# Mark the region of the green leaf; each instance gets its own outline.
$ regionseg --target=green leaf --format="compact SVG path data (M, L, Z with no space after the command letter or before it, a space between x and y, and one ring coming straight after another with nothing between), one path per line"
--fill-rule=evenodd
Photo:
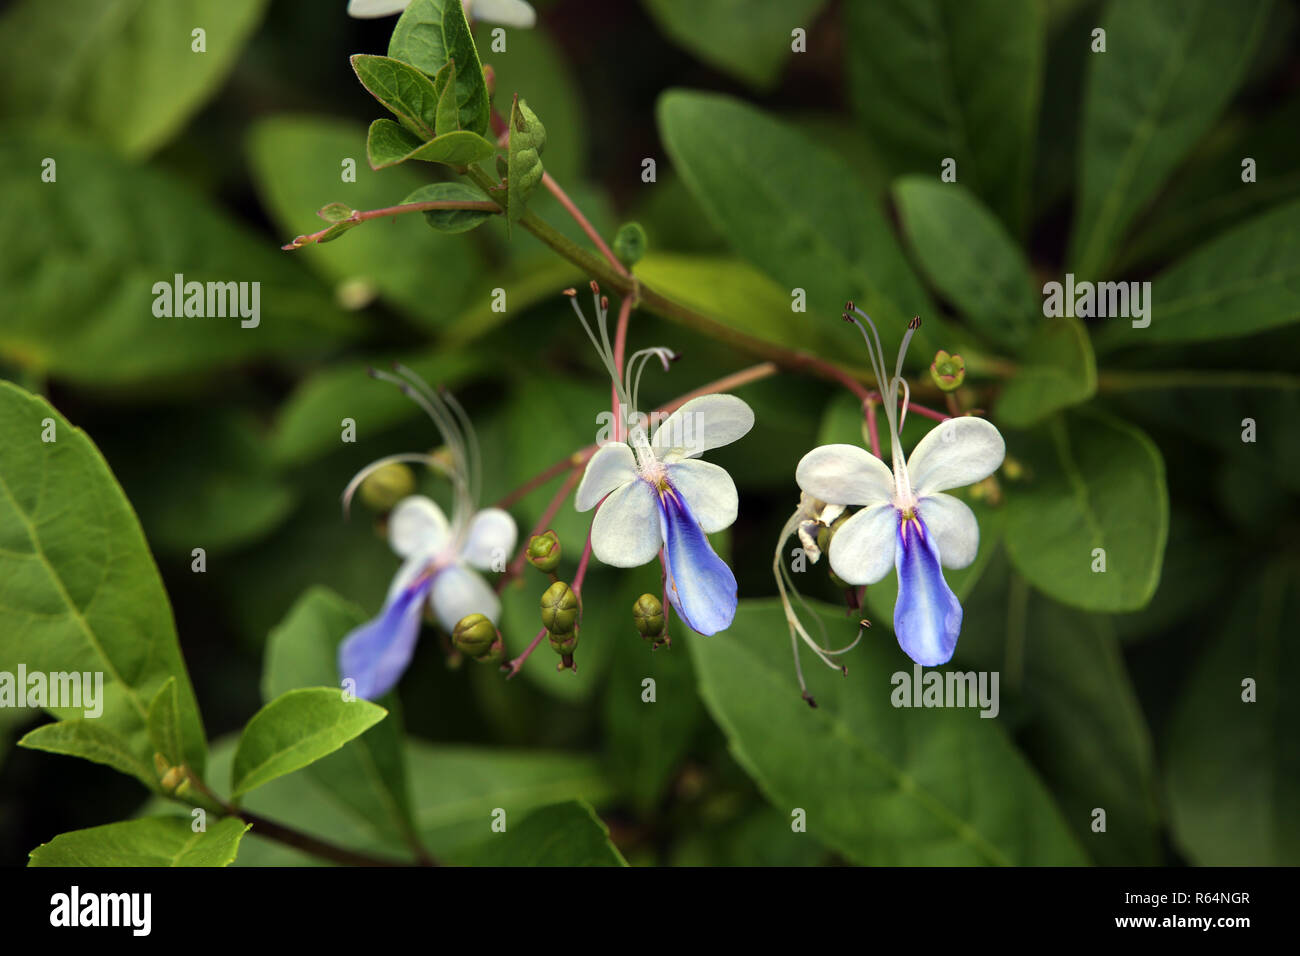
M388 47L388 56L411 64L430 75L436 75L447 62L448 56L443 30L443 18L446 0L411 0L395 25Z
M359 817L391 839L411 842L414 826L403 749L403 736L396 695L390 693L379 701L390 715L338 751L311 764L306 772ZM263 699L269 701L297 688L319 686L338 680L338 647L350 632L368 619L364 611L326 588L315 587L303 594L268 639L262 682Z
M458 65L455 71L455 86L460 109L460 129L479 134L486 134L489 128L490 104L482 66L462 4L449 2L443 8L442 26L445 56Z
M8 211L0 224L0 244L7 252L0 261L0 355L27 369L101 387L203 372L254 358L290 354L300 358L335 345L356 328L311 278L271 243L226 217L193 191L154 170L128 165L110 154L69 142L17 133L0 141L0 185ZM154 309L172 305L175 276L181 274L184 282L221 283L209 312L204 295L204 316L156 315ZM258 295L258 324L249 328L227 296L229 282L245 282L246 306ZM59 180L49 184L30 174L31 157L57 157Z
M245 44L260 22L267 0L171 0L165 3L140 3L135 0L67 0L54 12L44 0L23 0L12 5L0 22L0 114L54 125L99 140L131 158L148 155L170 140L222 85ZM193 52L193 29L205 30L205 53ZM56 157L62 174L63 160L59 153L43 152L29 155Z
M1027 473L1020 483L1006 486L1006 542L1015 567L1039 590L1065 604L1092 611L1123 611L1141 609L1153 595L1160 578L1168 527L1169 506L1163 459L1158 448L1145 434L1133 426L1088 409L1064 413L1012 444L1013 454L1023 462ZM1103 557L1095 549L1104 549L1104 571L1099 571Z
M1100 24L1106 32L1106 53L1091 53L1082 120L1080 186L1068 259L1081 279L1100 280L1130 224L1215 120L1239 86L1260 37L1270 7L1269 0L1250 0L1229 6L1212 0L1152 0L1142 3L1111 2Z
M288 691L261 708L244 728L232 766L231 777L231 797L235 798L278 777L302 768L336 750L380 721L388 711L364 699L345 700L338 688L320 687Z
M20 661L29 672L103 672L103 711L96 722L121 740L138 761L152 765L146 718L150 701L170 678L176 679L186 762L202 773L206 748L198 707L180 655L169 603L140 527L101 455L85 435L42 399L0 381L0 447L14 451L0 462L0 580L8 582L0 612L0 671L15 672ZM84 718L84 708L47 708L60 719ZM52 426L55 441L42 442L42 433Z
M254 125L247 150L261 200L285 236L316 231L309 212L325 199L343 194L353 209L386 208L425 183L428 178L410 166L375 172L358 160L365 141L365 129L357 124L304 116L278 115ZM456 237L441 235L427 228L419 216L407 215L370 223L352 232L346 243L320 248L311 245L294 253L333 283L371 289L387 302L427 328L443 328L479 293L484 259L481 249ZM356 182L340 182L341 162L352 159Z
M727 737L733 754L780 812L806 811L808 833L859 863L871 865L1078 864L1085 860L1045 788L993 719L982 719L974 709L903 709L892 706L892 673L912 674L911 662L891 643L867 640L844 659L849 669L847 677L820 670L810 675L819 707L812 709L802 700L790 656L790 639L780 602L744 600L727 635L689 641L705 703ZM840 609L816 605L831 633L843 632L847 624Z
M644 0L644 6L665 34L674 42L714 67L761 90L767 90L776 85L785 62L792 52L792 31L797 27L809 32L825 0L667 0Z
M63 833L30 853L30 866L71 867L225 867L234 861L244 835L251 827L238 818L228 817L216 821L205 831L194 833L187 818L167 816L142 818Z
M1079 319L1067 317L1043 319L1023 351L1024 362L1007 383L995 405L995 416L998 422L1013 428L1025 428L1044 420L1059 410L1082 403L1092 397L1096 390L1096 363L1087 329Z
M439 136L460 129L459 105L456 94L455 77L455 62L449 60L434 77L434 84L438 94L435 133Z
M980 197L1015 234L1025 223L1041 88L1045 38L1043 14L1038 0L879 0L846 5L847 69L854 106L872 142L897 173L918 172L938 180L944 160L956 160L956 179Z
M368 368L387 368L395 358L390 355L366 361L349 361L330 366L302 380L279 409L271 445L272 459L281 466L305 464L339 448L342 423L345 418L353 419L362 438L378 435L405 421L424 415L419 406L398 390L375 381L368 373ZM431 384L455 387L487 368L490 360L488 356L438 349L434 351L396 357Z
M105 765L137 779L147 787L156 791L159 781L151 759L147 761L140 754L133 751L124 738L95 719L69 719L46 724L32 730L18 741L18 745L25 748L76 757Z
M439 105L439 90L431 79L418 69L400 60L383 56L356 54L351 57L351 64L363 86L387 109L396 116L402 127L423 141L432 140L436 134Z
M1163 862L1160 814L1151 734L1109 617L1070 610L1030 590L1021 578L1010 584L1008 562L1000 556L991 564L971 596L963 598L963 633L956 652L961 666L1000 672L1003 710L1020 712L1022 723L1018 739L1058 798L1069 825L1097 863L1104 865L1153 865ZM1107 828L1101 833L1092 830L1094 808L1105 808Z
M608 829L589 804L575 800L534 810L520 822L512 825L507 815L506 830L473 847L457 851L450 860L458 865L494 867L511 866L550 867L627 866L626 862L610 840Z
M170 766L177 766L183 763L184 757L182 731L179 716L179 699L175 678L169 678L155 696L149 707L147 718L148 731L151 744L156 753L161 753Z
M1156 276L1149 290L1149 327L1135 329L1129 321L1109 321L1098 337L1098 349L1161 343L1206 341L1248 335L1292 323L1300 316L1300 199L1261 214L1206 243Z
M1019 351L1025 346L1042 314L1042 301L1036 291L1028 262L1000 222L963 186L921 176L907 176L895 183L893 190L903 228L921 266L933 285L965 315L976 329L1004 347Z
M613 664L606 679L603 705L607 762L614 777L637 809L646 814L658 805L672 777L678 769L704 715L696 690L694 672L685 642L700 639L682 626L670 627L673 644L655 650L628 625L608 638L615 641ZM654 680L654 701L645 701L645 680ZM630 625L632 605L616 608Z
M508 191L507 224L513 223L524 215L528 200L542 179L544 170L540 154L545 147L547 136L545 127L532 110L516 95L512 105L509 124L508 163L507 169Z
M1300 699L1295 692L1295 676L1300 665L1291 633L1299 609L1300 575L1294 566L1276 565L1261 569L1255 563L1239 598L1195 664L1174 707L1165 742L1169 807L1175 841L1194 864L1216 866L1292 866L1300 862L1300 828L1294 810L1300 800L1300 768L1297 764L1294 730L1300 717ZM1246 702L1245 680L1254 681L1254 702Z
M440 163L459 168L490 158L495 155L496 147L477 133L464 130L447 133L427 142L423 142L391 120L379 119L370 125L367 142L367 157L372 169L379 170L410 160Z
M881 211L860 193L851 170L840 160L786 125L737 100L718 95L676 90L661 95L657 110L661 134L673 162L704 211L738 252L788 290L807 290L807 314L788 314L791 335L805 335L811 327L837 326L846 300L853 300L876 320L887 354L893 355L913 314L926 315L913 355L931 352L941 324L930 319L934 312L901 252Z
M428 184L419 188L405 198L402 203L441 201L472 201L483 202L492 200L478 188L466 183L453 182ZM495 213L477 210L426 210L423 215L427 223L436 230L447 233L461 233L469 231L492 217Z
M481 63L462 5L441 0L413 0L399 20L391 37L388 52L389 56L409 63L431 76L439 73L448 61L456 61L455 86L460 115L459 128L483 134L488 130L489 101Z

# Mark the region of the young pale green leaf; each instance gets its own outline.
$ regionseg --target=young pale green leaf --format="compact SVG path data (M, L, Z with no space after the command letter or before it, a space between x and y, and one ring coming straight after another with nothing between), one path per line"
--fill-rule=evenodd
M193 832L188 818L169 816L147 817L63 833L32 851L29 866L64 867L222 867L230 865L236 858L242 838L251 826L232 816L213 822L205 831Z
M338 688L318 687L285 692L259 710L244 728L231 770L231 797L235 798L278 777L302 768L337 750L384 718L387 710L361 698L346 700Z
M179 651L170 606L137 520L100 453L85 434L73 426L45 400L0 381L0 446L7 450L0 464L0 580L8 583L7 597L0 610L0 671L15 672L21 662L29 673L76 672L102 672L102 715L92 719L121 740L137 760L151 766L152 754L147 728L148 704L170 677L176 680L185 759L201 773L207 750L197 704ZM62 719L84 718L87 703L83 693L82 706L48 707L49 712Z
M961 184L941 182L932 176L906 176L892 187L903 228L922 269L933 285L965 315L976 329L1004 347L1017 351L1023 348L1041 319L1041 299L1037 296L1028 262L1002 224Z
M896 173L914 172L938 179L948 159L955 161L955 180L968 186L1017 235L1025 223L1041 90L1045 39L1043 5L1035 0L875 0L870 2L845 5L848 76L854 105L871 141Z
M1059 410L1082 403L1092 397L1096 390L1096 363L1087 329L1080 320L1069 317L1040 319L1037 329L1023 350L1023 363L1003 389L995 407L995 417L998 422L1012 428L1026 428L1044 420Z
M807 34L827 0L665 0L644 0L644 6L669 38L707 63L761 90L767 90L775 86L794 43L792 33L797 27Z
M433 80L414 67L400 60L383 56L356 54L351 59L352 66L363 86L387 109L396 116L402 127L423 141L432 140L436 134L439 92Z
M1097 339L1099 349L1160 343L1204 341L1250 335L1300 320L1300 199L1265 212L1215 238L1157 275L1151 284L1149 300L1149 327L1134 328L1129 320L1109 320Z
M262 18L268 0L168 0L162 3L140 3L135 0L66 0L55 9L43 0L24 0L10 5L0 22L0 115L53 124L106 144L131 158L148 155L170 140L219 88ZM203 52L195 52L195 29L203 30ZM42 152L34 155L56 157L63 168L61 153Z
M459 865L494 867L551 867L627 866L626 862L610 840L608 829L588 803L576 800L535 809L517 824L512 824L507 815L507 827L503 833L495 834L477 845L457 850L449 860Z
M179 716L179 698L175 678L169 678L155 696L148 710L147 721L149 738L155 753L161 754L170 766L179 766L184 762L183 739Z
M546 145L546 130L541 121L525 102L516 96L513 102L509 122L508 164L507 169L508 190L507 225L521 219L526 210L528 199L542 180L544 169L540 154Z
M1266 22L1271 0L1247 0L1229 5L1212 0L1150 0L1140 3L1112 2L1099 24L1105 31L1106 51L1090 54L1083 113L1079 190L1068 260L1080 279L1101 280L1130 224L1214 121L1240 84Z
M251 359L292 353L298 358L335 345L355 328L322 288L270 242L228 218L191 189L153 169L128 164L106 152L51 137L14 134L0 138L0 191L5 196L6 214L0 221L0 314L0 356L32 371L104 387L200 373ZM27 172L31 157L57 157L60 180L52 185Z
M402 727L396 694L388 694L378 702L390 712L388 717L335 752L311 764L305 771L364 822L395 842L409 843L414 827L403 749ZM368 619L364 611L328 589L315 587L302 595L279 626L270 633L267 643L262 683L263 700L270 701L294 689L325 685L338 679L337 649L348 633Z
M434 162L461 168L489 158L495 154L496 147L476 133L465 130L450 132L424 143L391 120L379 119L370 124L367 141L367 156L372 169L378 170L411 160Z
M1013 721L1020 716L1018 739L1060 802L1068 824L1098 864L1106 865L1154 865L1162 862L1160 814L1152 738L1109 617L1066 608L1031 590L1021 577L1012 577L1006 557L997 555L970 596L963 596L963 632L957 647L957 667L1001 672L1002 712ZM1107 810L1106 831L1093 831L1095 807Z
M346 243L323 247L309 246L295 252L333 284L368 290L425 328L443 329L481 288L480 276L485 265L482 251L471 243L433 232L415 215L371 223L350 233ZM385 208L424 183L428 174L410 165L374 172L361 156L366 129L353 123L282 114L255 124L249 142L249 158L261 199L285 237L319 228L306 213L326 197L339 195L341 172L354 174L356 180L341 186L354 209ZM338 417L332 423L337 436Z
M355 210L347 204L339 202L331 202L322 207L317 211L317 215L326 221L332 223L337 223L350 218L354 215Z
M18 745L25 748L76 757L105 765L137 779L150 789L158 789L158 777L152 761L133 751L127 741L116 732L105 727L99 720L83 718L59 721L42 725L29 732L18 741Z
M743 600L731 629L714 639L688 640L705 703L729 741L731 751L774 806L787 815L797 808L805 811L808 834L857 862L870 865L1079 864L1086 860L1044 786L994 719L981 718L976 709L895 707L893 702L903 691L896 675L913 676L912 664L892 642L866 640L844 659L848 677L822 668L809 673L818 706L813 710L802 700L791 657L789 632L779 601ZM845 619L842 609L813 605L831 634L851 638L858 625Z
M455 82L455 63L450 59L434 77L433 81L438 94L435 132L437 136L460 130L460 114Z
M940 340L950 352L958 348L933 317L933 308L909 267L875 201L862 195L852 171L836 156L825 151L788 126L739 101L720 95L674 90L660 97L657 112L661 133L672 160L702 208L738 252L778 282L792 298L798 289L807 292L807 315L791 312L787 317L792 337L813 334L812 329L838 325L846 300L853 300L876 320L887 355L893 355L913 314L926 316L912 349L912 357L934 353ZM851 346L841 345L837 354L843 357Z
M403 204L421 202L448 201L493 202L491 198L475 186L460 182L428 184L419 188L402 200ZM471 209L437 209L424 211L423 215L427 223L437 231L449 233L462 233L473 229L498 213L488 211Z
M395 25L388 47L388 56L408 63L432 76L437 74L449 59L443 31L443 18L447 0L411 0Z
M1013 564L1035 587L1064 604L1095 611L1129 611L1144 607L1159 583L1167 535L1169 506L1163 459L1157 446L1138 428L1097 412L1082 409L1063 413L1010 445L1026 467L1023 480L1007 488L1005 537Z
M1165 740L1168 797L1174 838L1193 864L1213 866L1293 866L1300 863L1300 826L1294 809L1300 804L1300 767L1296 762L1295 729L1300 718L1300 698L1294 692L1294 681L1300 661L1292 634L1300 605L1300 575L1294 565L1261 566L1252 562L1248 580L1222 626L1195 663L1174 708Z

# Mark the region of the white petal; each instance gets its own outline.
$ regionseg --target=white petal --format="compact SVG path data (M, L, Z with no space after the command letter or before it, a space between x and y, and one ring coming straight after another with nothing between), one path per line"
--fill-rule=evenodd
M838 505L872 505L891 500L894 493L894 482L892 472L882 461L861 447L847 444L832 444L818 447L807 453L800 461L796 469L796 482L804 492L821 501Z
M462 559L481 570L503 570L516 544L518 533L516 523L508 512L497 508L488 508L477 511L469 526L466 540L461 552Z
M630 447L624 442L612 442L600 448L588 462L575 496L575 509L583 513L594 507L613 490L637 477L635 457Z
M685 459L667 466L668 481L679 492L703 531L707 533L713 533L728 527L735 521L738 510L738 495L733 481L726 470L712 463L693 459Z
M493 590L479 574L461 565L452 565L439 572L435 578L429 597L429 603L434 615L444 629L450 634L461 619L471 614L483 614L496 624L500 619L500 600Z
M437 504L424 495L411 495L399 501L390 514L388 521L388 531L390 544L395 552L402 557L409 557L419 552L439 550L450 541L450 529L447 519Z
M733 395L717 394L692 399L671 414L659 425L650 441L658 460L667 461L697 457L707 450L729 444L744 436L754 425L754 413L745 402Z
M592 524L591 535L593 553L605 564L617 567L636 567L651 561L659 552L662 542L656 494L648 482L638 479L623 485L610 494L598 510Z
M865 508L850 517L838 528L831 540L829 552L830 565L835 574L851 585L874 584L883 578L894 566L899 515L893 504L885 503Z
M977 520L970 508L961 500L943 493L934 493L920 500L918 504L918 511L938 550L941 564L945 567L956 569L965 568L972 563L978 551L979 531Z
M408 5L411 0L349 0L347 11L348 15L357 18L377 18L392 15L403 11Z
M536 23L536 15L532 6L523 0L471 0L470 7L474 19L511 27L530 28Z
M994 472L1001 464L1005 455L1005 442L996 427L980 417L963 416L944 421L926 434L916 446L907 462L907 469L914 492L918 498L928 496L936 492L965 486L981 480Z
M384 605L390 604L407 587L433 562L437 555L437 550L424 550L417 552L406 558L391 582L389 590Z

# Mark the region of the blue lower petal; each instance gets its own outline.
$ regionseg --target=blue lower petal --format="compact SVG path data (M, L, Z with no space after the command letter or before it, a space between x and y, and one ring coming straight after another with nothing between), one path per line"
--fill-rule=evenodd
M686 503L672 488L659 493L660 521L663 538L669 600L683 621L694 630L703 635L710 635L729 627L734 617L738 604L737 583L729 567L716 555Z
M370 700L381 697L395 686L410 662L419 631L423 604L433 582L430 576L418 581L400 592L388 603L378 617L352 631L339 646L338 662L341 678L356 680L356 696Z
M900 645L912 660L924 666L936 666L948 662L954 653L963 617L962 607L943 576L935 543L919 516L900 522L895 558L898 581L898 593L894 618L895 632Z

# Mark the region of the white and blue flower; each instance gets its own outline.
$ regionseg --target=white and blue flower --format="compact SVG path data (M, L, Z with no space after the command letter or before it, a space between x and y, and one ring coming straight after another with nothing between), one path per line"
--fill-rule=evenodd
M682 620L698 633L709 636L730 626L738 604L737 584L731 569L714 551L705 535L728 528L737 517L738 497L734 483L725 469L699 459L704 452L737 441L753 427L754 414L740 398L719 393L688 400L648 434L644 416L635 411L640 375L650 358L658 358L666 366L672 354L665 349L645 349L630 356L624 381L620 381L608 342L605 305L596 297L599 336L592 330L575 301L573 306L615 383L626 439L605 443L590 460L576 494L575 507L583 513L599 506L591 527L591 551L602 563L623 568L638 567L661 555L667 598Z
M425 607L448 634L463 617L478 613L497 623L501 612L500 599L477 570L503 570L518 537L514 518L499 508L476 509L479 468L476 441L466 416L450 394L437 394L407 369L400 369L407 377L406 381L380 372L374 375L397 384L432 416L447 445L447 457L414 454L389 456L369 465L352 479L344 493L345 507L362 481L375 470L395 461L420 461L445 474L452 483L454 504L451 521L434 501L423 495L411 495L398 502L387 519L390 546L403 561L392 582L383 608L377 617L352 631L339 647L340 678L354 680L356 695L368 699L378 698L394 687L411 661Z
M874 350L866 328L852 319L862 332L879 382L889 429L893 468L857 445L835 444L812 449L797 465L796 482L806 494L825 502L861 508L839 526L831 540L828 559L835 574L851 585L873 585L895 568L899 584L893 627L901 648L923 667L944 664L952 658L960 632L964 610L943 576L942 568L966 568L975 559L979 542L979 526L971 509L962 501L944 492L983 480L1002 464L1006 445L997 428L984 419L969 416L946 419L925 435L905 460L899 436L909 396L901 374L903 356L916 324L904 336L894 376L887 378L877 336ZM873 330L872 322L864 313L856 312Z

